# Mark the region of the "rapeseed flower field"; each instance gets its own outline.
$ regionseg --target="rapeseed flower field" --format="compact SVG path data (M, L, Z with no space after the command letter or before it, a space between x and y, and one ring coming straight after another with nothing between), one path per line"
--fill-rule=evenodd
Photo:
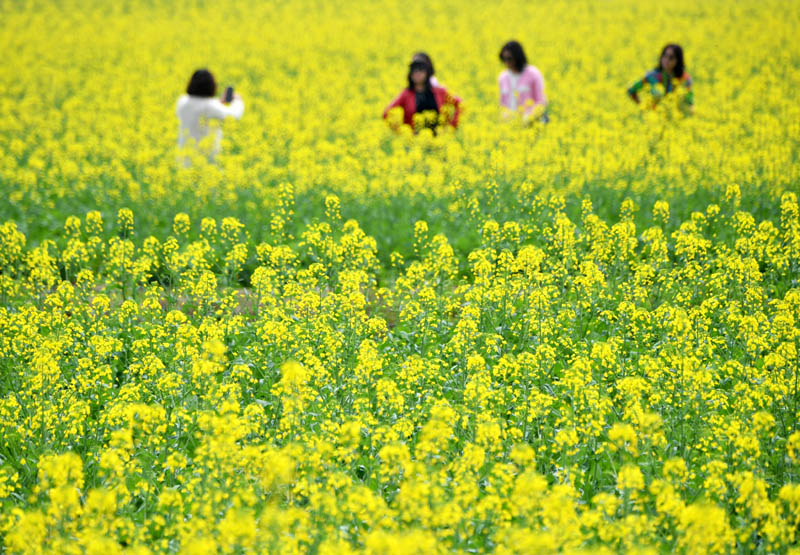
M629 0L426 4L318 2L264 3L63 1L2 3L0 100L0 542L7 553L328 553L798 552L800 545L800 159L800 7L794 2L762 0L654 3ZM247 107L241 120L225 120L219 153L212 162L200 151L178 151L175 105L193 71L204 66L236 89ZM380 114L405 83L411 54L429 52L439 81L462 100L459 127L433 134L393 131ZM506 121L498 109L499 48L510 38L519 39L546 82L548 124ZM677 93L636 106L624 91L655 64L662 45L681 43L693 81L694 113L686 116Z

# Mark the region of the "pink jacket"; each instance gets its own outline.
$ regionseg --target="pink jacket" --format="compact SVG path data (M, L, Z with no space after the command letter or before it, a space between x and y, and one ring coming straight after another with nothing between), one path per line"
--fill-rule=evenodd
M510 109L512 106L512 95L516 92L517 96L516 108L518 109L526 105L529 100L535 105L541 104L546 105L547 101L544 91L544 80L540 71L532 65L528 65L519 75L516 85L516 91L512 90L512 75L510 70L506 70L501 73L498 79L500 92L500 102L502 106ZM526 108L526 113L533 109L531 107Z

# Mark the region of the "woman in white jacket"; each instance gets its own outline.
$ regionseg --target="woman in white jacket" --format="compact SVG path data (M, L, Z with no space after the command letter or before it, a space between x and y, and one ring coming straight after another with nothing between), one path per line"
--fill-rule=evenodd
M212 74L207 69L198 69L192 76L187 87L186 93L178 99L176 110L179 122L178 148L184 148L190 140L199 143L210 134L209 120L213 119L222 120L229 116L238 119L243 115L244 105L240 96L236 93L229 103L224 102L225 98L216 98L217 85ZM219 151L222 132L218 127L215 135L213 145L207 153L211 161Z

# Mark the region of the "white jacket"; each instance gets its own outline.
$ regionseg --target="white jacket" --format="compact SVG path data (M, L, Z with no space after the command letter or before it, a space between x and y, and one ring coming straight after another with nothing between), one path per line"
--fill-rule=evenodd
M209 134L208 119L214 119L223 120L229 116L239 119L243 115L244 105L241 99L236 96L229 105L223 104L217 97L201 97L184 94L177 100L176 112L179 119L178 147L183 147L189 137L193 138L197 143ZM218 129L215 141L215 151L218 150L222 132Z

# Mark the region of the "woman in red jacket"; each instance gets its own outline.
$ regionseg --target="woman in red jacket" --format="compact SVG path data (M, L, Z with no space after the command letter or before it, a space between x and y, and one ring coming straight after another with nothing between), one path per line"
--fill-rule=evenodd
M432 68L429 64L421 60L415 60L409 65L408 85L384 111L383 117L386 119L392 109L399 107L403 109L403 123L412 127L415 133L424 128L430 128L435 134L436 128L440 123L457 127L460 110L460 99L452 95L443 87L431 84Z

